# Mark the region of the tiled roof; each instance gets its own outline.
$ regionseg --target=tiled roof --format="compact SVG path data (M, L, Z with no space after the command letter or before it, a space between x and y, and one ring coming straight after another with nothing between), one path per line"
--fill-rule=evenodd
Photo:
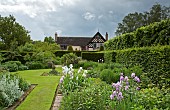
M92 38L93 37L57 37L57 39L56 43L62 45L62 44L66 45L79 46L84 46L88 45L88 44Z

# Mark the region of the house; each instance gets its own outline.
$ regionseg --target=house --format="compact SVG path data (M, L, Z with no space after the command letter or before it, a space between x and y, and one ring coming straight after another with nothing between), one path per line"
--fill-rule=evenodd
M60 45L61 50L67 50L67 49L70 44L73 48L73 50L77 50L79 51L84 50L88 50L90 51L95 50L100 48L100 46L104 46L104 41L105 43L108 39L108 35L107 31L106 34L105 38L98 32L92 37L59 37L57 33L55 33L55 42Z

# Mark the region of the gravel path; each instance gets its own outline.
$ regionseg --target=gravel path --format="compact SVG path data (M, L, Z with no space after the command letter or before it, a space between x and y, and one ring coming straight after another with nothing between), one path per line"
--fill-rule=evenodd
M63 94L57 94L57 97L56 95L54 103L52 109L53 110L59 110L60 104L63 96L61 95Z
M59 85L58 85L56 89L55 96L53 100L53 103L51 107L51 110L59 110L60 104L62 100L62 96L63 97L61 93L58 93Z

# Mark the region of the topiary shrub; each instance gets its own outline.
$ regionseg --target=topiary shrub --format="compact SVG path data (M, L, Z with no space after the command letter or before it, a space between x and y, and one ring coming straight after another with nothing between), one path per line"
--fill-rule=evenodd
M67 50L69 51L73 51L73 47L70 45L69 45Z
M100 46L99 52L100 51L104 51L104 46Z

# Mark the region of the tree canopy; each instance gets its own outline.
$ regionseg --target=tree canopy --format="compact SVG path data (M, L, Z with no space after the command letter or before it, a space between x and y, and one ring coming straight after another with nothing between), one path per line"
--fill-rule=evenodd
M14 16L10 15L6 17L2 17L0 14L0 36L1 42L0 44L4 46L1 46L0 47L3 47L4 50L8 50L12 47L16 48L17 46L24 45L25 43L30 41L30 38L29 31L24 28L26 27L24 27L17 22L16 23L16 18L15 20Z
M144 26L148 25L155 22L160 22L162 20L169 19L170 17L170 7L162 6L160 4L156 3L156 4L152 6L151 10L143 13L134 12L136 13L130 13L126 16L123 18L122 23L118 23L118 25L117 29L115 33L117 34L115 35L120 35L134 31L138 28Z
M44 42L53 43L55 43L54 39L50 36L48 38L47 35L44 39Z

